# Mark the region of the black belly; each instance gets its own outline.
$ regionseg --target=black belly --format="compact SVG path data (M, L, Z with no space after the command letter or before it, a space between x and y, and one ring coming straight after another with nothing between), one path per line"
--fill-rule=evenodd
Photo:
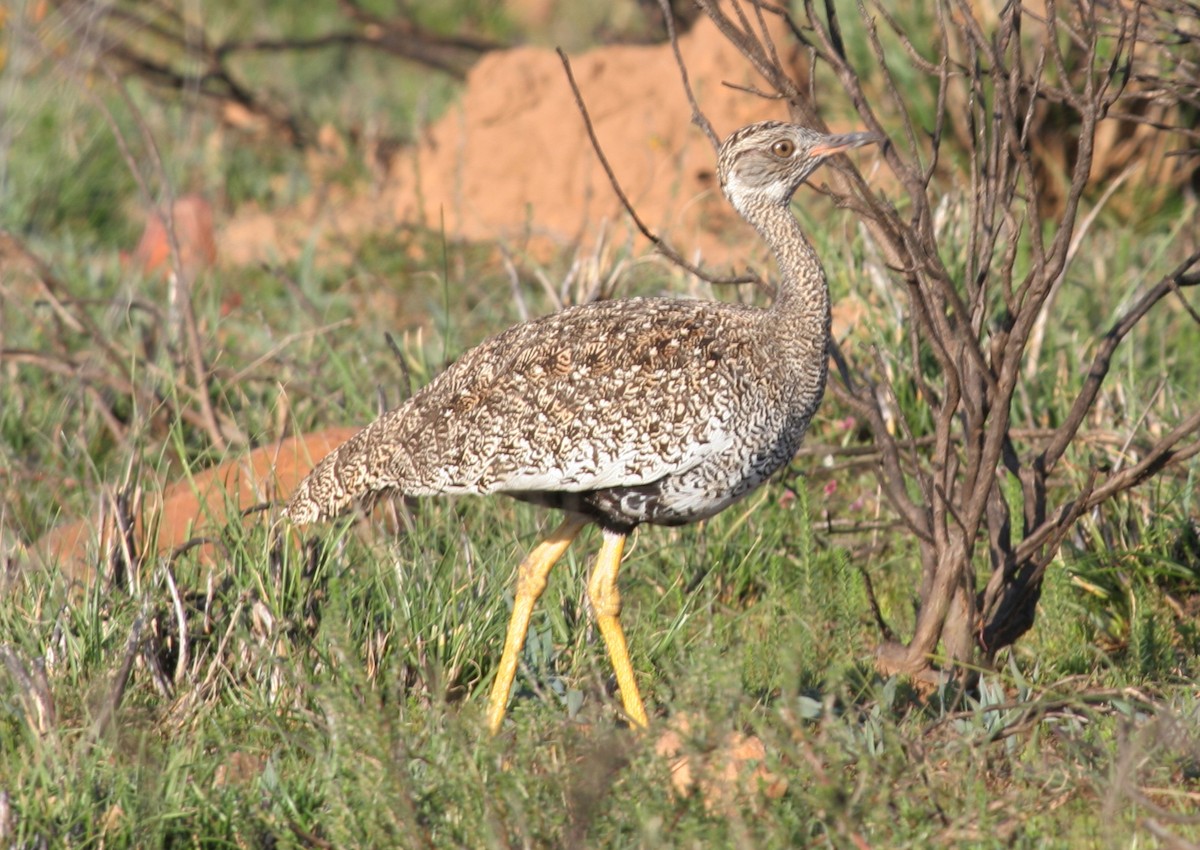
M626 535L638 525L645 523L672 526L687 525L691 520L666 509L662 501L664 481L630 487L620 487L580 492L544 491L512 491L505 494L520 500L589 516L604 529Z

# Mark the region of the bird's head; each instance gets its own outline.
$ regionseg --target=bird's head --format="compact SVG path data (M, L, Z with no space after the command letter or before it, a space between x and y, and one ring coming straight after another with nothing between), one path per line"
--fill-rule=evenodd
M823 134L799 125L773 121L749 125L734 132L722 144L718 158L718 172L722 189L738 211L745 214L748 204L755 202L785 206L803 181L828 157L859 146L879 141L879 137L871 133Z

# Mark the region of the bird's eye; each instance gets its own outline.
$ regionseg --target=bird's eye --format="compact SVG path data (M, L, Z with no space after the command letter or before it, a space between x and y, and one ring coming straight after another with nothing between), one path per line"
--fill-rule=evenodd
M790 140L777 140L771 147L771 152L780 159L785 159L791 156L795 150L795 144Z

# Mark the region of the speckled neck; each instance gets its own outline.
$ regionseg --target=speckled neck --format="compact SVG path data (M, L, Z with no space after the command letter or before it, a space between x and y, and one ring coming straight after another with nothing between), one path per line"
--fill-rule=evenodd
M747 205L743 213L769 246L778 264L780 279L775 299L765 317L781 344L793 349L798 365L814 368L811 364L820 363L823 371L830 333L831 318L829 289L821 262L791 211L787 207L771 203Z

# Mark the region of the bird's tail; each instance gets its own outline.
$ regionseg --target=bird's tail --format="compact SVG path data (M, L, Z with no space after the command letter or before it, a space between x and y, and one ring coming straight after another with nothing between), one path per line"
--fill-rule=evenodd
M295 524L306 525L335 517L372 495L375 489L370 483L373 476L369 474L368 428L364 428L323 458L299 484L289 500L283 514Z

